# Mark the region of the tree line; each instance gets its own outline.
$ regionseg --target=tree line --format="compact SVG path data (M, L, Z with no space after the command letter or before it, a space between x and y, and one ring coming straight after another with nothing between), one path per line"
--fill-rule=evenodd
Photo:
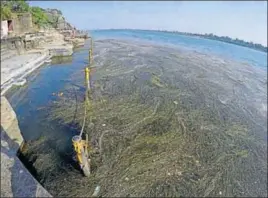
M250 48L260 51L266 52L267 54L268 49L266 45L266 47L260 44L257 44L252 42L248 42L237 38L235 39L233 39L227 36L218 36L211 33L210 34L206 34L190 33L185 32L171 31L161 31L164 32L170 32L182 35L193 36L197 36L203 38L220 41L223 42L233 44Z

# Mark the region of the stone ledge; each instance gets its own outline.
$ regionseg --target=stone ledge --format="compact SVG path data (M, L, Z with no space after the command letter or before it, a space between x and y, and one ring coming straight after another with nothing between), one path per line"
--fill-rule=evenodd
M6 133L8 134L9 138L15 142L18 146L17 151L19 148L19 146L23 144L23 140L24 141L19 128L17 119L16 115L11 106L6 98L2 96L1 99L1 126Z
M69 44L65 44L63 45L54 45L48 46L45 48L49 50L49 52L50 56L71 56L73 53L73 45Z
M39 67L43 64L48 57L48 52L44 51L41 53L39 52L40 55L34 60L31 59L30 58L28 63L24 64L21 66L18 61L19 59L19 57L16 58L16 61L14 58L13 65L15 68L14 67L11 71L11 67L7 67L10 65L6 65L5 63L2 63L1 80L1 95L4 95L7 90L14 84L16 84L17 81L19 81L23 80L26 76ZM8 68L7 72L6 70L5 72L6 68Z

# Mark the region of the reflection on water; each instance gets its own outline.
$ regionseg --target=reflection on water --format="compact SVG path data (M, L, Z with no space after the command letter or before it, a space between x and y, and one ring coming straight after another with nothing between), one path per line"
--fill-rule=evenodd
M54 57L50 60L52 60L51 64L56 65L68 63L72 63L72 56L56 56L58 57Z

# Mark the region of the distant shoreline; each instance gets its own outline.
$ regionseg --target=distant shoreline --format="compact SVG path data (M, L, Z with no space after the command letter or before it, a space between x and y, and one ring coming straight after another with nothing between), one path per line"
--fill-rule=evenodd
M219 36L212 34L205 34L191 33L175 31L159 30L151 30L133 29L97 29L92 31L110 30L125 30L144 31L151 31L158 32L173 33L175 34L189 36L203 38L211 40L214 40L226 43L234 44L235 45L245 47L259 51L264 52L267 54L268 52L268 48L260 44L252 43L254 42L249 42L239 39L233 39L227 36Z

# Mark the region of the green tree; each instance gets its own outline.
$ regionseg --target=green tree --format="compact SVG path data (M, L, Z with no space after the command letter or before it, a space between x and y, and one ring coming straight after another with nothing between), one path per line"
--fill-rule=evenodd
M33 23L39 26L44 26L50 24L50 22L48 18L48 17L43 9L39 7L32 7L31 10L32 15Z
M8 0L10 1L6 1L5 0L4 5L10 8L12 12L28 12L30 11L30 7L27 1L23 0Z
M11 18L12 14L11 9L9 7L5 6L1 6L1 20L6 20Z
M12 13L23 12L28 12L30 11L30 7L26 1L24 0L13 0L5 1L1 0L1 20L5 20L11 18L12 14Z

